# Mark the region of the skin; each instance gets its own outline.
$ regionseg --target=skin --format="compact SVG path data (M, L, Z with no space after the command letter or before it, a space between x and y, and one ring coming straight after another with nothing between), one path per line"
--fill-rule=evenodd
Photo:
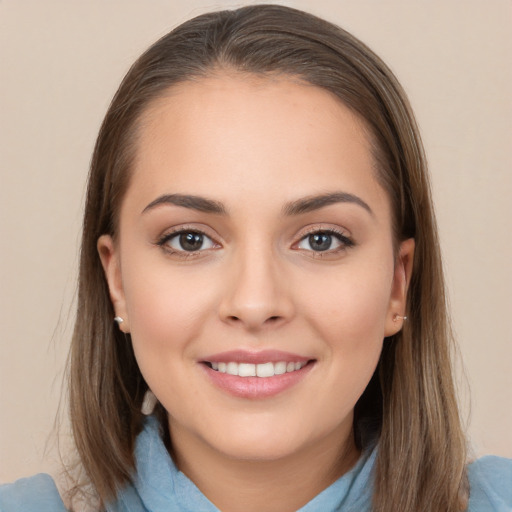
M177 86L151 105L142 120L133 177L121 207L119 237L102 236L97 243L116 313L125 320L119 328L130 333L138 364L151 389L167 410L175 462L222 511L295 511L353 466L359 455L354 444L352 426L354 406L373 374L386 336L396 333L403 325L394 315L403 315L414 250L413 240L406 240L394 253L389 199L376 179L370 146L362 121L326 91L285 77L261 78L229 71ZM236 349L251 351L274 349L301 355L313 361L307 375L295 385L276 395L262 399L238 398L220 389L208 379L202 361L209 355ZM339 192L358 197L370 210L355 201L337 202L293 216L282 212L286 205L311 196ZM151 203L166 194L190 194L222 203L225 213L205 212L165 202L148 208ZM183 251L176 236L160 246L158 242L177 229L203 232L206 236L200 251ZM340 232L326 251L312 250L310 232Z

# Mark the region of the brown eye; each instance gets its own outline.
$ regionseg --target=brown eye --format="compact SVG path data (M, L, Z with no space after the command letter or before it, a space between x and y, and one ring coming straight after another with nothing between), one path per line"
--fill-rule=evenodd
M182 231L166 236L165 238L161 243L162 246L166 246L175 251L184 252L196 252L212 248L215 246L214 242L207 236L201 232L193 231Z
M196 251L201 249L203 244L204 236L199 233L187 233L179 235L179 245L186 251Z
M327 231L319 231L311 233L301 239L297 246L299 249L317 252L321 252L342 250L349 247L353 247L354 243L351 239L341 233L329 230Z

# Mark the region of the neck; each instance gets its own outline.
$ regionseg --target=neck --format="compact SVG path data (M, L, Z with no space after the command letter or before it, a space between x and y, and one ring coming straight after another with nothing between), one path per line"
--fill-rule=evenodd
M173 458L179 469L188 476L208 499L223 512L292 512L299 509L353 467L361 454L356 449L351 429L348 433L334 432L314 444L288 456L274 460L240 460L220 453L197 438L181 431L172 429L173 447Z

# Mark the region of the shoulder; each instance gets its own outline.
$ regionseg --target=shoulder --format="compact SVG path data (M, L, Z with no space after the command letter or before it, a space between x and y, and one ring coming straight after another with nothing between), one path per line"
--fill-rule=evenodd
M474 462L468 466L468 473L470 485L470 498L468 512L508 512L512 511L512 459L508 459L494 456L486 456Z
M39 474L29 478L21 479L11 484L0 485L0 512L66 512L66 510L53 480L49 475L43 474Z

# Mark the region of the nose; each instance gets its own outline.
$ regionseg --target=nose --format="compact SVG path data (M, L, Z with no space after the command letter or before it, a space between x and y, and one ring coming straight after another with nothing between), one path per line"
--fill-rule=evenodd
M276 327L287 323L294 315L294 306L290 292L290 288L283 271L271 249L265 250L254 250L248 249L238 251L230 265L227 275L226 285L219 309L221 320L232 325L237 325L253 332L271 327Z

